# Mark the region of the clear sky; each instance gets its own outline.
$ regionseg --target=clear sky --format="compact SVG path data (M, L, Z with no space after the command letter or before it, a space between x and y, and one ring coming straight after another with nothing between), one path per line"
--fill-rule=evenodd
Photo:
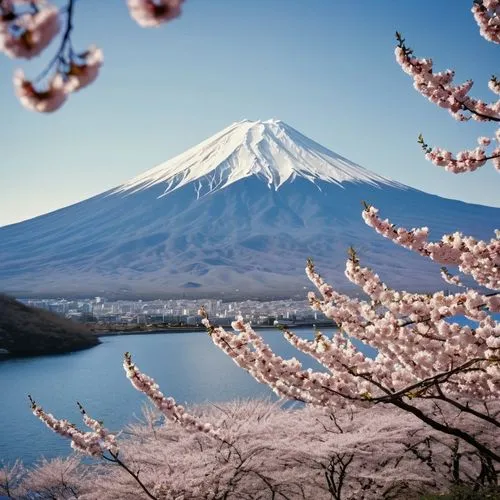
M458 176L446 173L426 162L415 140L421 131L428 142L454 151L475 147L477 135L491 135L495 128L477 123L459 123L419 95L394 60L394 31L401 30L418 56L433 57L438 69L455 68L458 80L475 79L474 95L489 101L493 98L486 86L489 76L498 71L499 49L481 37L470 12L471 0L361 0L355 3L336 0L186 0L183 17L158 29L142 29L130 19L124 0L78 0L76 11L74 42L81 49L94 42L104 49L105 63L97 83L75 95L56 114L38 115L23 109L13 95L11 76L15 67L22 66L33 77L57 48L52 44L43 58L29 62L12 61L0 54L0 225L20 221L73 203L113 187L175 155L238 120L279 118L327 147L373 171L425 191L471 202L500 206L498 175L490 164L477 173Z

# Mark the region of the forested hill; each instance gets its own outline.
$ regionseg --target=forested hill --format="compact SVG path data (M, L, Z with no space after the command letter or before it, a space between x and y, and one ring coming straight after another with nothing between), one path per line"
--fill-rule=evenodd
M83 326L44 310L29 307L5 295L0 294L0 350L7 350L10 355L32 355L68 352L92 347L100 343L98 338Z

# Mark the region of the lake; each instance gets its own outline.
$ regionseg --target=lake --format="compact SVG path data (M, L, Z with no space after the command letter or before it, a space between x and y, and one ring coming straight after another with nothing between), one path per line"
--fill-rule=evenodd
M27 397L29 393L47 411L59 418L65 418L80 426L81 418L75 402L80 401L92 416L103 421L110 430L118 430L141 415L141 409L147 398L132 387L122 368L123 353L130 350L139 368L157 381L165 395L171 395L180 403L220 402L240 398L272 397L270 389L258 383L247 373L236 366L232 360L216 347L205 332L175 333L102 337L102 344L94 348L69 354L6 360L0 362L0 461L12 462L18 457L28 465L43 456L50 458L71 453L69 441L57 436L32 414ZM306 367L315 366L314 361L293 349L277 330L263 332L264 338L278 354L303 360ZM303 329L296 332L307 338L313 338L313 331ZM331 335L333 329L322 331Z

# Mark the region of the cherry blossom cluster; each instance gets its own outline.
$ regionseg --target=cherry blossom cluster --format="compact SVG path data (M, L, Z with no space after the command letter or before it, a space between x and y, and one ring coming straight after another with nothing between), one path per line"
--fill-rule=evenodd
M20 463L5 467L0 464L0 494L13 499L97 499L101 500L182 499L186 500L275 498L324 500L328 499L419 498L424 491L443 491L458 479L466 483L475 482L485 465L470 446L456 446L455 438L431 429L416 418L409 418L406 412L384 405L371 406L369 410L352 408L335 412L311 407L284 408L279 404L257 399L198 406L191 410L216 426L224 428L233 439L230 446L183 430L177 425L155 425L159 415L152 409L144 413L145 422L136 421L127 426L127 437L120 442L120 456L126 457L129 471L140 471L139 478L151 495L147 494L134 477L124 467L112 466L102 461L90 461L80 455L41 461L33 467L24 468ZM457 409L442 408L447 420L466 426L482 441L490 443L492 448L498 448L500 434L489 426L473 421ZM499 406L489 405L490 412L494 414Z
M250 373L256 380L269 386L279 397L301 401L318 407L340 407L351 401L362 405L366 400L371 384L365 379L354 374L364 363L371 365L372 361L357 350L348 339L341 336L329 341L321 335L311 343L297 337L288 330L283 331L285 338L299 349L309 354L327 367L331 372L316 372L310 369L304 370L301 363L295 358L285 359L273 352L269 345L265 343L261 336L254 331L249 323L244 323L240 316L231 326L238 334L234 334L212 324L203 309L199 313L204 316L203 323L207 328L214 344L230 356L237 365ZM327 361L334 351L338 357L338 361ZM354 359L350 355L355 353Z
M87 455L116 464L124 470L150 499L155 500L162 498L174 498L170 494L170 487L165 491L166 495L155 496L149 488L148 484L139 477L141 470L135 472L131 464L126 464L119 456L119 449L115 434L110 433L103 425L103 423L89 416L81 404L77 403L85 424L92 431L86 432L82 431L68 420L55 418L52 414L46 412L29 396L33 413L52 430L61 436L70 439L72 448ZM153 379L141 372L133 362L129 353L125 353L124 366L127 376L135 388L148 396L158 410L169 420L191 432L199 432L218 439L223 444L231 446L224 438L221 430L215 428L212 424L204 423L198 418L186 412L183 406L177 404L173 398L166 398L160 391L158 386ZM153 483L158 483L158 477ZM158 492L157 486L153 491Z
M311 356L328 371L335 384L328 379L301 394L303 400L319 406L330 406L331 400L340 397L354 403L390 403L409 412L438 429L465 439L492 460L499 462L500 456L459 429L451 429L446 422L428 418L419 403L424 399L438 400L498 427L500 423L485 413L472 408L472 404L498 399L500 392L500 323L491 315L500 311L500 298L497 292L486 294L470 289L454 294L422 294L391 290L371 269L361 266L355 251L351 247L345 273L350 281L362 289L368 300L352 298L335 290L316 272L311 260L305 271L320 293L320 299L311 291L309 298L311 307L334 321L340 329L331 340L318 332L314 341L302 339L287 330L284 337L297 349ZM489 241L480 241L457 232L443 237L440 242L429 242L427 227L408 230L381 219L376 208L366 205L362 215L367 224L392 241L446 266L455 266L479 285L500 291L500 231ZM446 109L458 120L500 121L500 101L486 104L469 96L473 81L458 85L453 83L454 71L434 72L432 60L415 58L401 35L397 32L396 60L413 79L415 88L432 102ZM490 137L479 137L477 149L454 154L443 149L429 147L420 134L419 141L429 160L451 172L459 173L476 170L490 159L500 171L500 147L485 151L493 143ZM479 2L478 12L486 9L490 27L495 26L498 19L498 1ZM352 342L354 338L375 349L377 354L372 360L356 350ZM461 279L442 267L441 275L449 285L463 286ZM295 386L301 383L288 374L277 374L273 377ZM466 316L475 326L453 322L454 316ZM497 79L494 75L489 82L490 89L498 94L500 90ZM500 128L495 134L496 141L500 144ZM317 373L311 372L307 378L314 381ZM213 333L223 334L220 329L212 328ZM320 390L331 392L325 398ZM259 351L258 344L253 343L255 352ZM243 325L236 325L238 332ZM226 345L232 342L225 338Z
M463 285L459 276L455 275L453 275L448 271L446 267L442 267L441 270L441 276L443 280L447 283L451 285L459 286L463 286Z
M489 158L486 155L484 149L478 147L471 151L462 151L457 154L456 158L454 158L452 153L442 148L435 148L425 154L426 159L438 166L443 166L448 171L455 173L471 172L479 168L485 164ZM500 148L498 153L500 156Z
M49 4L44 5L40 2L16 2L9 0L3 0L0 4L0 50L10 57L30 59L40 54L50 43L59 32L61 28L58 8Z
M176 18L180 16L181 12L181 7L184 1L185 0L127 0L131 16L141 27L157 27L164 23Z
M0 51L12 58L30 59L39 55L61 32L61 18L65 16L66 20L61 42L56 53L44 71L34 79L27 79L22 69L16 69L13 80L15 92L22 105L32 111L46 113L58 110L66 101L71 94L91 84L96 80L104 60L102 50L93 45L83 52L76 52L73 48L71 41L75 0L67 0L67 6L61 10L44 0L29 1L25 0L0 0ZM140 25L144 27L158 26L179 16L183 0L127 0L131 17Z
M15 92L22 105L30 110L38 112L52 112L60 108L66 101L70 94L91 84L97 77L103 61L102 49L92 46L82 54L73 54L70 59L59 62L59 70L51 76L43 89L37 88L34 82L27 80L21 68L15 72L13 80Z
M239 333L235 335L219 327L214 327L206 317L204 321L214 343L259 381L268 385L281 397L296 399L320 406L339 405L339 399L362 402L369 398L383 397L428 378L448 374L453 366L474 365L476 370L482 361L487 371L479 377L461 377L460 372L448 377L447 389L463 395L490 398L492 391L500 391L500 374L497 365L490 360L496 356L498 325L492 323L484 307L499 311L500 301L497 297L483 297L472 291L452 297L436 294L431 298L422 295L391 291L370 271L348 261L346 271L349 278L377 298L376 305L343 296L330 290L309 264L307 274L325 294L323 302L310 295L311 305L336 322L344 333L338 333L331 340L319 334L314 341L301 339L286 329L285 338L299 350L310 355L331 373L304 371L296 359L285 360L275 354L249 324L244 324L240 317L232 326ZM474 340L472 329L443 321L447 317L463 313L480 321L481 342ZM350 340L352 336L377 349L378 355L374 361L359 352ZM379 306L392 306L392 310L379 311ZM431 316L434 323L429 325Z
M482 136L478 138L478 146L473 150L465 150L460 152L455 156L451 152L439 147L433 148L428 145L424 140L423 136L420 133L418 141L425 153L426 159L438 166L444 167L448 171L455 173L471 172L483 166L488 160L492 160L494 167L500 171L500 145L493 149L488 156L485 148L492 144L492 138ZM500 142L500 128L497 131L497 141Z
M130 353L125 353L124 358L123 366L127 376L134 388L146 395L155 406L167 419L180 425L190 431L202 432L215 437L220 437L220 432L208 423L201 422L197 417L188 413L182 405L177 404L173 398L164 396L159 387L151 377L141 372L133 362Z
M229 356L237 365L250 373L258 382L267 384L279 397L314 403L318 392L325 381L321 374L317 374L311 379L312 372L303 370L300 362L294 358L286 360L275 354L257 333L247 324L243 323L242 318L238 318L232 325L238 334L234 335L221 327L217 327L211 324L203 308L199 312L203 317L203 323L206 327L214 344ZM325 404L329 403L325 398Z
M379 403L390 403L442 428L448 428L442 423L428 418L417 403L422 400L440 400L476 418L490 422L489 416L472 408L472 402L496 401L500 395L500 323L493 319L492 314L500 312L500 295L494 294L486 295L471 289L448 295L442 292L431 294L410 293L391 289L370 269L362 266L354 249L350 249L345 272L348 279L362 289L369 300L354 299L333 289L316 271L312 261L308 261L306 274L320 292L320 299L311 291L309 298L311 307L334 321L340 329L330 338L318 332L314 340L303 339L285 328L284 336L296 349L310 356L323 366L325 371L305 370L295 358L285 359L275 353L241 316L232 325L235 334L212 324L203 308L199 312L214 344L230 356L237 365L247 371L258 381L266 384L280 397L302 401L311 405L325 408L353 405L363 406ZM491 284L496 281L494 266L483 263L479 271L464 257L463 269ZM415 236L406 230L402 239L409 248L422 249L427 245L427 230L414 230ZM429 250L428 256L434 252L447 263L454 263L468 250L477 261L478 252L469 240L462 249L458 244L459 254L445 259L446 251ZM356 339L376 350L376 356L371 358L358 350L351 339ZM454 322L455 316L464 316L476 323L475 327ZM451 283L459 285L460 281L443 268L442 272ZM496 247L490 249L492 259L500 259L500 253ZM470 443L481 448L483 444L475 442L473 437L466 436ZM365 212L375 213L370 206ZM464 431L453 429L461 436Z
M375 275L369 269L360 267L348 262L346 269L347 276L370 296L372 303L363 303L359 309L361 316L344 320L340 326L349 336L355 336L364 342L376 348L379 354L376 360L382 363L385 356L388 368L397 367L398 373L394 375L408 384L448 371L452 366L460 366L468 363L470 359L476 360L493 358L495 354L488 351L488 342L494 346L496 325L492 324L488 315L484 309L491 305L493 309L498 309L498 300L482 297L471 291L466 294L458 294L450 297L440 293L429 296L392 291ZM476 342L472 348L468 343L474 341L472 329L444 321L458 313L483 322L482 334L487 336L480 345ZM313 306L335 321L340 320L345 316L345 308L330 300L318 301L314 296L310 298ZM469 386L456 378L448 389L455 392L475 393L477 387ZM494 377L486 376L483 385L486 394L490 393L490 384L497 385ZM456 365L463 353L461 349L467 349L469 357ZM313 272L312 279L317 279Z
M443 236L441 242L428 242L428 227L409 229L394 226L388 219L382 220L378 214L378 209L372 206L367 206L362 214L363 218L368 225L375 229L378 233L405 248L412 250L441 264L457 266L462 273L472 276L476 283L493 290L500 290L500 242L499 233L489 241L476 240L472 237L464 235L458 232Z
M33 413L36 416L48 427L53 431L61 436L71 440L71 447L75 450L94 457L102 457L106 451L116 455L118 452L118 446L116 440L116 435L111 433L98 421L92 418L88 415L79 403L79 407L83 416L83 421L92 431L85 432L80 430L73 424L67 420L55 418L52 414L46 412L29 396Z
M480 34L486 39L494 43L500 43L500 0L476 0L473 5L472 12L477 23L480 29Z
M500 81L496 76L492 76L490 80L488 82L488 86L490 90L496 94L500 95Z
M418 379L423 379L449 370L453 367L467 365L472 359L477 369L480 360L485 360L485 373L481 375L484 392L481 397L488 397L488 393L499 391L497 371L491 368L496 364L499 327L491 318L491 313L498 312L500 307L499 295L485 296L473 290L445 296L442 292L431 294L419 294L393 291L377 277L370 269L361 266L357 260L349 259L346 265L346 276L369 296L372 302L365 304L361 311L365 320L365 332L361 335L364 341L376 346L378 350L402 365ZM461 314L479 323L479 333L468 326L463 326L445 321ZM478 396L477 387L468 387L469 375L465 380L460 380L461 374L453 378L453 384L458 384L459 392L466 392ZM331 317L336 315L336 305L327 300L326 307L319 308ZM351 323L343 324L343 329L350 335ZM448 387L450 392L457 390L453 387Z
M418 58L413 55L413 51L405 45L405 41L401 34L396 33L398 44L395 50L396 59L404 71L413 78L415 89L438 106L448 110L455 119L462 121L472 118L478 121L500 121L500 100L488 105L480 100L468 96L474 82L470 80L456 86L453 81L455 73L449 69L442 72L433 73L433 59Z
M92 45L86 51L79 53L73 50L70 37L72 27L73 1L71 1L64 13L67 18L66 25L61 44L55 56L41 75L33 81L26 78L23 69L15 70L13 81L15 92L22 105L32 111L48 113L59 109L66 101L70 94L91 84L97 77L103 62L102 50ZM57 7L46 2L1 1L2 16L0 22L0 50L13 58L31 58L39 55L61 31L61 13Z

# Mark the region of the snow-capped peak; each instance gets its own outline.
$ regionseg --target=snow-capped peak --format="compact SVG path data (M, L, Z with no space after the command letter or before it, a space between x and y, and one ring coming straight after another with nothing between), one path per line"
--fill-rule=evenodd
M192 182L198 197L223 188L247 177L256 176L266 182L270 188L278 189L287 181L300 177L312 182L321 181L339 184L343 182L360 182L378 185L400 185L365 169L315 142L280 120L272 119L264 121L256 121L244 120L236 122L194 147L168 161L149 170L118 187L114 192L133 192L143 190L160 183L166 184L163 196Z

